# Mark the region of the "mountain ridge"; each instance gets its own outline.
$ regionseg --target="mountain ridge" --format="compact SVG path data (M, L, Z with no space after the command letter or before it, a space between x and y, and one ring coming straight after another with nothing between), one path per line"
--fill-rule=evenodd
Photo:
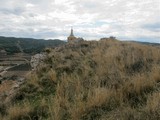
M4 50L9 54L19 53L22 52L22 48L24 53L37 53L42 52L44 48L48 47L52 47L51 48L67 43L66 42L58 39L52 39L54 40L48 39L50 40L40 39L28 38L24 38L8 37L0 36L0 50Z

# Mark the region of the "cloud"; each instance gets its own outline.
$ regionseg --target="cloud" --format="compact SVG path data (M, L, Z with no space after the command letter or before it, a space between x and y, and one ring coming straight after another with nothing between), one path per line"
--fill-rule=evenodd
M160 8L160 0L134 0L130 1L126 0L103 0L99 1L95 0L13 0L15 1L7 0L1 0L0 14L1 17L0 22L0 35L8 36L23 37L48 38L57 38L66 39L69 34L71 25L74 27L75 35L87 39L98 39L102 37L108 37L112 35L120 39L129 40L139 40L153 42L160 42L160 27L159 29L160 21L160 14L159 16Z
M160 22L158 23L156 23L146 24L142 26L144 29L147 29L151 31L156 32L158 33L160 30Z

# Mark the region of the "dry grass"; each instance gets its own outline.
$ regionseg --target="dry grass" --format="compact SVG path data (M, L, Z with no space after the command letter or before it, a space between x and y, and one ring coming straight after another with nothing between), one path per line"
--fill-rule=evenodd
M3 84L0 84L0 93L4 93L5 92L11 88L15 82L16 81L9 80L11 81L4 81Z
M156 111L160 110L159 105L160 107L160 92L156 92L158 93L152 93L154 94L150 95L147 101L146 109L147 109L152 112L154 113Z
M9 119L12 120L20 120L25 119L23 120L27 119L25 120L29 119L27 120L31 119L31 116L30 115L33 110L32 106L28 103L24 103L21 107L21 105L17 106L18 105L14 106L13 106L8 109Z
M15 118L21 116L26 116L34 107L34 111L38 111L42 110L42 112L32 112L38 116L38 119L65 120L69 119L74 120L112 120L118 119L123 120L141 120L145 119L147 120L158 119L160 116L159 94L160 90L160 51L159 47L155 47L128 42L123 42L107 39L109 40L102 40L98 42L94 41L88 42L83 42L79 44L68 45L54 49L49 50L46 60L30 77L26 84L21 88L20 92L24 94L24 99L12 104L15 104L8 109L8 116ZM30 103L29 108L25 108L23 112L19 110L25 106L27 100ZM43 113L43 110L46 110L47 115ZM16 109L17 113L12 112ZM41 106L39 108L34 106Z

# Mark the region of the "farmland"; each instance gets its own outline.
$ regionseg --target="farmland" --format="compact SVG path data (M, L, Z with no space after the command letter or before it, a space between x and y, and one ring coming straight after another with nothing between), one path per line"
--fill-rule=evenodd
M31 55L25 54L14 54L16 55L12 55L0 56L0 79L1 81L10 79L14 76L19 77L25 77L25 75L29 72L31 68L29 64L30 59Z

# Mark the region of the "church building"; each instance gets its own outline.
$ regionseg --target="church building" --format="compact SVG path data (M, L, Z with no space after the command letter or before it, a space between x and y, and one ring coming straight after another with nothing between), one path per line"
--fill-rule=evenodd
M71 27L71 32L69 37L67 39L68 43L76 43L82 41L84 41L83 38L79 38L75 37L73 33L73 29Z
M74 43L77 38L75 37L73 33L73 29L71 27L71 31L70 35L67 40L68 40L68 43Z

